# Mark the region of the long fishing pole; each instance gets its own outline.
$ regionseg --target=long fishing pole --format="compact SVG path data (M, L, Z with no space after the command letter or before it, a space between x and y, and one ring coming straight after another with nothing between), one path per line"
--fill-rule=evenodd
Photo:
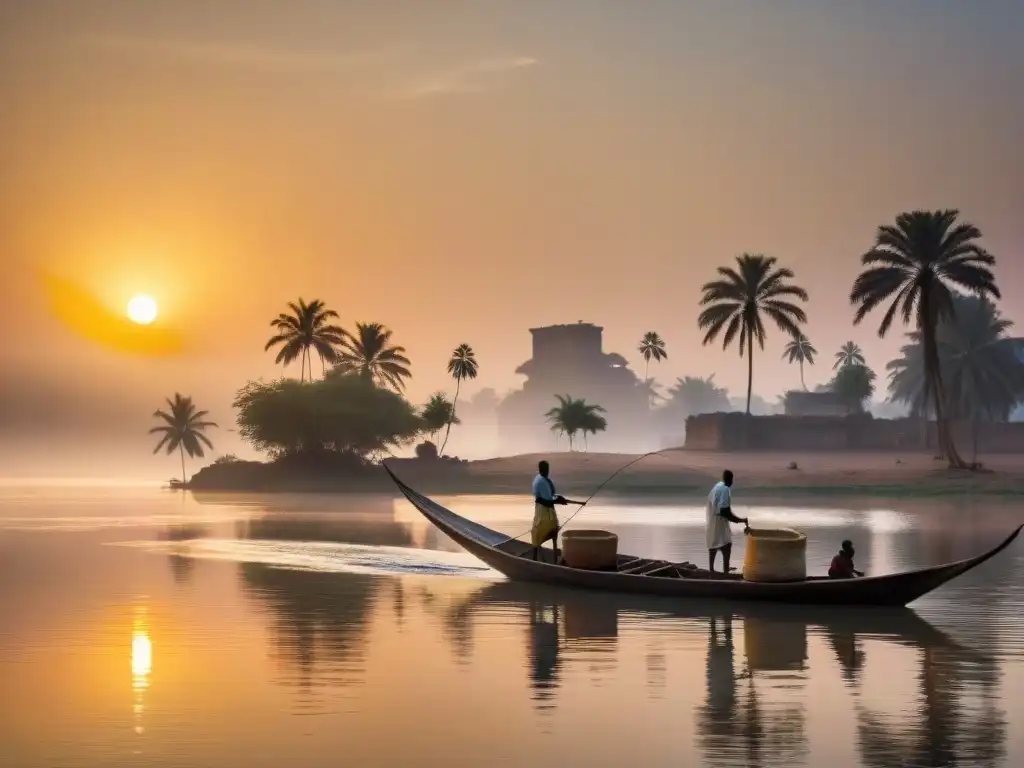
M610 482L617 476L628 468L642 460L654 456L660 456L663 458L668 458L663 451L652 451L635 458L619 468L608 477L601 483L597 487L585 500L581 502L570 500L566 500L568 504L578 505L578 508L564 521L559 524L558 529L562 529L570 521ZM532 532L533 526L531 528L516 536L511 536L500 544L502 544L518 539Z

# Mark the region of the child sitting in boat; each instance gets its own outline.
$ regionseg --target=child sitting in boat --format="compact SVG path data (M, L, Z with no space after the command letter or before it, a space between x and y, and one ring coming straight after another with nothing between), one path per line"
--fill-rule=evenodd
M833 557L828 573L829 577L833 579L845 579L863 576L863 572L859 571L854 568L854 558L855 550L850 540L844 540L841 545L841 548L838 554Z

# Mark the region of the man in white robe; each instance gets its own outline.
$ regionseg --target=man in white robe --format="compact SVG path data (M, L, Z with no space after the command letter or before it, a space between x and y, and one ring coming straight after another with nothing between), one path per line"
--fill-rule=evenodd
M749 525L748 518L738 518L731 510L731 488L733 481L733 473L729 470L725 470L721 481L714 486L709 494L706 507L706 545L709 552L709 571L713 572L717 553L721 550L723 557L723 574L729 574L732 543L730 523Z

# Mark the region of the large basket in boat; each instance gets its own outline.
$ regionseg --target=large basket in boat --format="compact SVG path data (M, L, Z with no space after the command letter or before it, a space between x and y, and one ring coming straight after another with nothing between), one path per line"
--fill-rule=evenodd
M790 582L806 580L806 536L792 529L749 529L747 535L742 577L747 581L756 582Z
M562 533L562 555L566 564L571 567L590 570L613 569L617 566L617 553L618 538L616 534L601 530L570 530Z

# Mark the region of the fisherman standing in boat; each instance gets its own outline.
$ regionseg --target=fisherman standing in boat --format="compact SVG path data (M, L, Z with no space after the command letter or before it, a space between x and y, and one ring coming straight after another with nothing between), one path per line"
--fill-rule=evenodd
M547 461L541 460L538 465L538 475L533 479L532 490L535 502L535 510L531 535L534 561L539 558L540 548L546 541L551 540L553 547L552 562L557 564L558 560L557 541L559 522L554 508L556 504L564 505L569 502L562 496L556 494L555 487L549 476L550 469Z
M713 573L717 552L721 550L723 557L723 573L727 575L730 571L730 561L732 545L731 523L743 524L749 528L749 519L737 517L731 510L731 487L733 483L733 473L729 470L724 470L721 481L714 486L709 494L706 507L706 543L709 554L709 571Z

